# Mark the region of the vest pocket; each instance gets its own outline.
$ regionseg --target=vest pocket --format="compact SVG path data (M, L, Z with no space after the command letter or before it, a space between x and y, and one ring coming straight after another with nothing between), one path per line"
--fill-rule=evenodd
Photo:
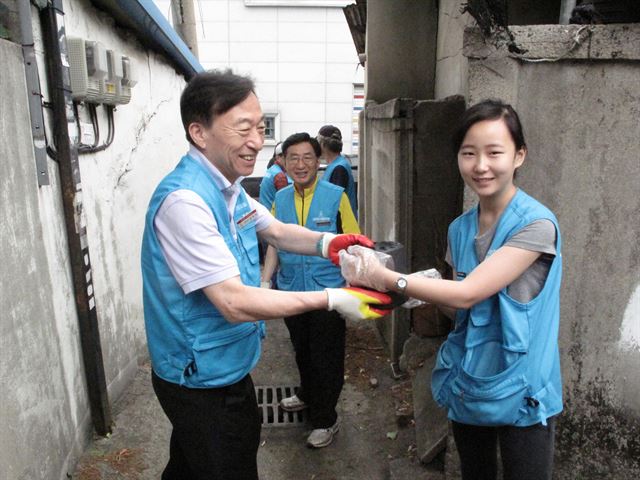
M245 255L251 264L254 265L259 262L259 253L257 235L254 226L242 230L238 232L238 235Z
M470 318L473 325L477 327L487 326L491 321L495 311L496 307L496 301L495 297L491 297L487 299L474 305L470 310Z
M473 425L486 426L515 425L521 417L528 413L526 399L529 395L529 385L524 375L513 375L511 369L496 377L473 377L463 371L452 383L451 389L452 397L449 404L450 411L449 416L456 421Z
M459 363L462 352L457 350L459 348L447 339L441 346L438 352L434 369L432 373L431 382L431 387L432 395L437 404L442 407L448 406L449 395L447 393L449 389L448 385L456 370L455 366Z
M341 275L340 270L336 268L332 265L330 266L319 264L316 271L312 273L315 290L322 290L325 288L337 288L345 285L345 280Z
M282 265L278 271L277 278L277 286L279 290L289 291L293 291L296 278L297 274L294 272L301 270L296 268L283 268Z
M257 324L245 324L241 328L237 327L223 331L197 336L192 348L195 366L193 375L187 380L187 384L195 384L203 386L221 386L234 383L246 375L254 365L260 353L260 339L259 328Z

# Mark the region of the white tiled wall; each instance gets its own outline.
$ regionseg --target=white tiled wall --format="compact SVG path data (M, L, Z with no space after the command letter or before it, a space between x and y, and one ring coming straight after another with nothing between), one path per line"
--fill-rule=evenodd
M358 62L357 54L342 9L329 7L247 7L244 0L194 0L199 34L199 60L206 69L231 68L237 73L250 75L256 82L258 95L265 111L279 112L281 141L294 132L307 131L314 136L322 125L330 123L339 127L343 133L344 153L351 154L352 143L353 84L364 82L364 73ZM266 144L254 175L261 175L274 147ZM169 2L165 0L154 0L164 14L169 12Z

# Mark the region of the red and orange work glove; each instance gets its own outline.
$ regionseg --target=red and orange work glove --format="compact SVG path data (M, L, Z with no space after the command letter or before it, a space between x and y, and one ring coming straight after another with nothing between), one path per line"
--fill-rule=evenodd
M328 296L328 311L335 310L346 319L353 320L366 320L377 319L390 313L392 306L393 298L389 295L378 291L355 287L346 287L342 288L329 288L325 289Z
M318 242L317 250L319 255L328 259L337 266L340 266L339 252L352 245L361 245L370 248L374 248L374 242L364 235L358 234L335 234L327 233L322 236Z

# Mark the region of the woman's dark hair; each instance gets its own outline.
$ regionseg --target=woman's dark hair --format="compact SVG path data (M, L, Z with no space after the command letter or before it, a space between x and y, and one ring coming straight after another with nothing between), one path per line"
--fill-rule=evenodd
M526 147L523 129L518 115L512 106L498 99L486 99L468 108L464 113L460 121L459 126L453 136L453 148L456 155L459 151L465 136L470 128L475 124L482 121L503 119L509 131L517 151Z
M306 132L291 134L283 143L283 150L282 148L283 155L286 155L288 148L294 145L301 143L310 143L317 157L320 157L321 153L321 148L319 143L316 139L312 137Z
M332 125L326 125L321 127L316 138L323 147L334 153L341 153L343 145L341 131L336 127Z
M223 114L246 99L249 95L255 91L255 85L251 78L234 74L231 69L222 71L214 70L196 74L189 82L182 93L180 100L181 117L187 140L192 143L188 130L190 124L195 122L207 126L211 125L216 116Z

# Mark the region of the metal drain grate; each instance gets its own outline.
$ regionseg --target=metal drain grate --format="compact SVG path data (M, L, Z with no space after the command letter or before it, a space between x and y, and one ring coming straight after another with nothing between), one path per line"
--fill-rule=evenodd
M287 412L281 409L279 405L281 399L294 395L297 391L298 387L290 386L256 386L255 388L262 425L266 427L278 427L297 426L303 424L306 420L306 415L305 410L294 412Z

